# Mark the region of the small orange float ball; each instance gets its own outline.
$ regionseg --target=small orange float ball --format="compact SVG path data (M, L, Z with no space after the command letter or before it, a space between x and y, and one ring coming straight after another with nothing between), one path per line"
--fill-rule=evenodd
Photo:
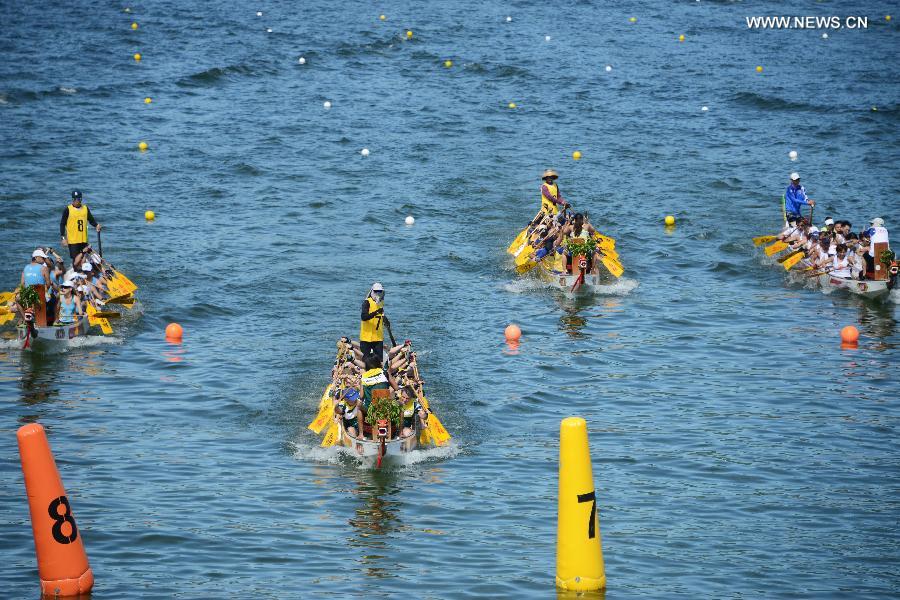
M179 324L175 323L170 323L166 328L165 332L167 338L175 339L180 340L183 334L183 329Z
M520 340L521 334L521 329L516 324L511 324L506 327L505 332L505 336L506 340L511 342Z
M850 344L857 344L859 337L859 331L855 326L849 325L842 328L841 333L841 339L843 343Z

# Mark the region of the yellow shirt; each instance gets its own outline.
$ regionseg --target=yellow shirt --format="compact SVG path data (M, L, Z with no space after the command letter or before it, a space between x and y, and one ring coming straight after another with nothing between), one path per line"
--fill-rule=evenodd
M549 200L544 196L543 189L546 185L548 191L552 197L557 198L559 197L558 187L556 183L550 184L543 183L541 189L541 208L546 212L548 212L554 215L558 214L558 206L553 202Z
M366 320L361 320L360 341L367 342L376 342L383 341L383 313ZM367 313L371 313L383 308L383 303L377 303L373 298L367 297L368 307Z
M81 208L76 208L70 204L68 207L68 217L66 225L67 243L72 244L86 243L88 241L87 234L87 224L88 226L87 215L88 209L86 205L82 204Z

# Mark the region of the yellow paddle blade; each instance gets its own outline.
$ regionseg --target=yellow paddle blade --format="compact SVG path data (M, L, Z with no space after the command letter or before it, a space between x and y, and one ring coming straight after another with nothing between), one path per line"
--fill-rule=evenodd
M320 447L330 447L334 445L338 442L340 436L339 425L335 422L333 420L323 439Z
M517 274L524 274L530 271L537 266L537 263L532 261L516 267Z
M804 258L804 254L801 252L799 252L787 260L783 264L784 268L789 271L790 269Z
M119 280L130 293L138 289L138 286L133 283L129 278L119 271L115 271L114 278Z
M420 430L419 442L423 445L427 445L433 443L433 440L431 436L428 428Z
M617 261L605 256L601 256L601 261L610 273L617 278L621 276L624 271L624 269L621 264Z
M105 301L104 304L117 304L126 305L130 304L133 305L134 301L133 296L129 293L125 293L127 294L118 295L110 298Z
M2 292L0 295L0 303L4 304L12 301L15 297L15 292Z
M784 250L790 246L788 244L782 241L778 241L773 244L765 248L765 253L767 256L771 256Z
M527 248L521 252L516 256L515 261L516 266L520 266L525 264L530 261L535 251L531 248Z
M760 246L760 245L769 243L776 240L778 236L770 235L766 235L762 236L754 237L752 240L755 246Z
M88 316L88 321L91 326L99 326L104 334L112 334L113 331L106 318L97 317L98 312L91 304L87 304L86 313Z
M326 388L319 405L317 415L313 421L309 424L308 428L318 435L328 423L333 413L332 404L330 400L330 393L332 386L330 383Z
M8 313L6 314L0 315L0 325L4 324L16 317L14 313Z
M4 306L0 306L0 315L10 314L11 311L8 307Z
M523 244L527 236L527 228L523 229L509 246L507 252L513 255L519 247Z
M451 437L450 435L434 413L430 413L427 420L430 436L434 439L434 443L439 446L442 446L448 442Z
M114 311L97 311L94 316L95 318L110 319L116 319L121 318L122 314Z
M794 256L799 253L803 252L802 248L791 252L777 259L777 261L780 265L786 261Z
M617 261L618 261L619 257L618 253L613 249L606 249L600 248L602 254L608 257Z

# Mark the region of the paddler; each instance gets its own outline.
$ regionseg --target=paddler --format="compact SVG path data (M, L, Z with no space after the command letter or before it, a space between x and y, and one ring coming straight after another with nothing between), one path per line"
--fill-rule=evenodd
M51 282L49 270L46 262L47 254L40 248L33 251L31 261L23 270L21 277L21 286L44 285L48 292L51 288Z
M789 223L792 217L796 220L799 220L802 206L807 205L813 207L815 206L815 201L807 196L805 188L800 183L800 175L796 172L790 173L790 183L785 192L783 198L784 203L785 219Z
M570 206L560 195L557 183L558 175L556 171L552 169L548 169L543 172L541 190L541 210L546 213L553 215L558 214L560 208L567 208Z
M351 437L358 437L362 430L360 424L365 420L365 413L359 401L360 397L358 390L354 388L346 388L342 394L342 398L335 407L335 415L343 419L344 428Z
M72 202L64 209L60 223L60 234L63 246L68 246L70 257L74 260L88 244L87 224L94 226L97 232L101 232L101 225L96 221L89 208L82 204L82 192L76 189L72 194Z
M390 322L384 314L384 298L385 292L381 283L375 282L362 305L361 314L361 324L359 344L364 361L370 355L375 356L380 363L383 359L384 326L390 326Z

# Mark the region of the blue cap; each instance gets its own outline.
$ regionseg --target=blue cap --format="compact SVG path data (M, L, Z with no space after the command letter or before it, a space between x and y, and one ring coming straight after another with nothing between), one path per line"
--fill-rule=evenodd
M354 401L359 399L359 392L354 388L349 388L344 390L343 394L343 398L347 400Z
M72 199L81 199L82 197L82 192L78 190L73 190L72 193Z
M546 248L542 248L537 251L535 255L536 259L541 259L545 256L546 256L548 252L547 252Z

